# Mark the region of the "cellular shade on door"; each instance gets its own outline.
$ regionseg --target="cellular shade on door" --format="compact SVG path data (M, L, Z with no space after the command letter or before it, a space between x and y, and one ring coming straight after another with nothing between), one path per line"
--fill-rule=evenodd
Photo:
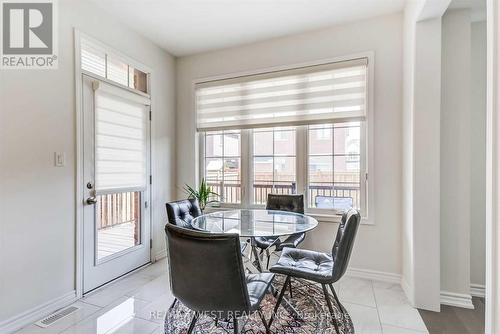
M96 193L101 194L119 191L145 191L147 182L147 129L149 118L149 99L136 95L122 93L121 89L100 83L95 92L95 171Z

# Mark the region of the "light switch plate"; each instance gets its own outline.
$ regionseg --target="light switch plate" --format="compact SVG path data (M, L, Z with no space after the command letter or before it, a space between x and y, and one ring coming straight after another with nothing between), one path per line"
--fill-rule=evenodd
M56 167L64 167L65 165L65 153L63 152L55 152L54 157L55 162L54 162Z

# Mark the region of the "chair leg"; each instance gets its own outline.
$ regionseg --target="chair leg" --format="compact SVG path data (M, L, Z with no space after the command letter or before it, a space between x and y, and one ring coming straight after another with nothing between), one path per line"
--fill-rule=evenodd
M188 334L191 334L193 331L196 323L198 319L200 314L198 313L200 312L195 312L195 315L194 315L190 324L190 326L188 330Z
M257 311L264 325L266 334L270 334L270 330L263 313L261 309L257 309L259 310Z
M285 280L284 284L279 295L275 306L269 322L268 325L269 329L271 326L272 322L273 322L276 315L276 313L282 301L284 294L285 290L286 290L288 285L291 278L290 276L287 276Z
M238 319L239 318L235 317L234 316L233 321L234 334L238 334L239 333L238 324Z
M292 292L292 283L290 278L289 285L289 291L290 299L294 298L293 297Z
M332 317L332 318L336 333L339 334L341 334L340 333L337 322L336 320L334 311L330 298L325 284L322 284L322 286L325 298L326 299L329 310Z
M270 254L269 249L266 249L267 260L266 269L269 269L270 258Z
M329 284L331 290L336 302L339 309L343 316L345 316L344 309L339 299L333 286L333 284Z
M255 256L256 266L258 271L261 272L263 271L261 267L260 261L260 257L257 250L255 245L252 245L252 250L254 258Z
M174 298L174 300L169 309L170 310L174 308L178 300L176 299L178 298Z

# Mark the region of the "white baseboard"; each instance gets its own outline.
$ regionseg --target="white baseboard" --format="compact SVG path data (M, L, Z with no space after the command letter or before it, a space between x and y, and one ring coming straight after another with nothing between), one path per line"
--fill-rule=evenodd
M0 322L0 333L11 333L21 328L31 324L40 319L62 308L71 304L77 300L76 292L77 291L73 290L61 296L35 307L26 311L22 313Z
M469 294L462 294L445 291L441 291L441 304L451 306L465 308L470 309L474 309L474 306L472 302L472 296Z
M346 273L347 276L366 279L396 284L401 284L401 275L397 274L365 269L349 268Z
M401 280L401 286L407 298L412 306L414 306L415 302L413 299L414 299L413 291L412 288L404 277L402 275Z
M154 255L154 262L155 262L162 259L166 258L166 249L164 249L158 252Z
M470 292L472 296L476 297L485 298L485 285L475 284L471 284L470 288Z

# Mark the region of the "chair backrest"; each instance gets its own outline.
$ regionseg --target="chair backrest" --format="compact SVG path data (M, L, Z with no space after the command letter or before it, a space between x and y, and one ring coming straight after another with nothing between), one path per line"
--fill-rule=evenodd
M219 234L207 233L178 227L168 223L165 227L167 242L167 251L170 268L170 282L173 295L177 298L186 306L192 310L200 312L216 312L219 318L235 312L249 312L250 304L240 248L239 234Z
M341 220L333 247L332 252L332 256L334 263L332 275L334 281L338 281L343 276L347 269L354 243L358 228L361 220L360 213L354 209L350 209L344 213Z
M304 214L304 196L295 194L291 195L278 194L274 194L270 193L272 194L268 194L266 208L268 210L277 210L294 212Z
M190 199L182 200L166 203L167 214L169 223L186 228L191 228L191 221L202 214L201 210L198 203L198 201L195 197L195 199Z

